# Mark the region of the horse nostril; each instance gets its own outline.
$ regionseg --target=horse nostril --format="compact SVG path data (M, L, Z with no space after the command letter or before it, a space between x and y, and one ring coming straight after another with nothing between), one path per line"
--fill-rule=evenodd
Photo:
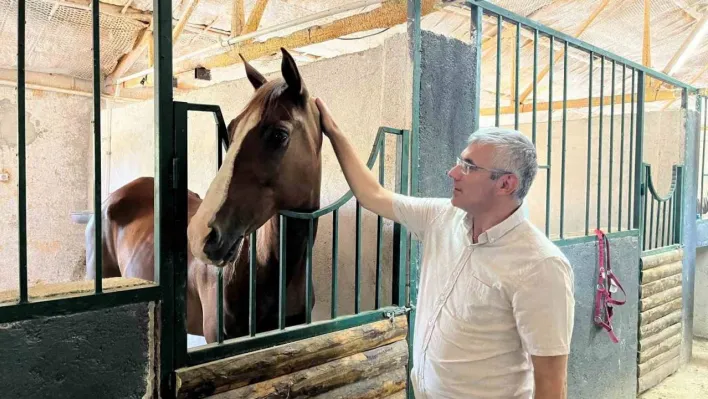
M221 245L221 235L219 231L216 227L212 227L211 232L207 236L205 240L204 247L204 251L206 254L210 254L219 249Z

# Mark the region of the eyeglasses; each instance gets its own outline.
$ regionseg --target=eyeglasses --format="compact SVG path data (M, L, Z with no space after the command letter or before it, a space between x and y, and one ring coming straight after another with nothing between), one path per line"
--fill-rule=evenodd
M489 172L497 174L507 174L512 173L504 170L491 168L486 168L479 166L475 165L464 160L459 157L457 157L456 165L461 167L462 173L466 175L470 173L470 171L483 170L489 171Z

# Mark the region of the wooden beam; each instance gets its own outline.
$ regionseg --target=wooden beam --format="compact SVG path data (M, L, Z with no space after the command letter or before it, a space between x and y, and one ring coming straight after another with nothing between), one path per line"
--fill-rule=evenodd
M232 0L231 28L231 37L235 37L241 34L244 26L245 15L244 4L243 0Z
M180 18L177 23L174 27L172 37L173 43L177 43L179 37L183 31L188 21L199 2L199 0L188 0L190 1L189 5Z
M258 29L261 20L265 9L268 3L268 0L257 0L250 14L245 26L241 32L241 34L245 34L249 33L254 32Z
M384 320L270 348L256 352L222 359L209 363L176 370L177 398L191 397L200 392L212 395L245 387L267 380L282 378L309 369L393 343L405 340L407 331L407 320L405 316L399 316L392 321Z
M265 55L276 53L282 47L293 49L326 41L357 32L389 27L407 22L407 0L389 0L381 3L380 7L368 12L358 14L323 25L310 27L294 32L286 37L274 37L263 42L255 42L240 46L225 53L211 56L203 60L188 59L175 66L175 74L190 71L200 66L211 69L242 63L239 53L243 55L247 60L255 59ZM422 16L429 14L435 10L436 0L422 0Z
M646 97L646 102L665 101L680 98L680 94L667 90L656 93L647 93ZM567 101L567 109L584 108L588 107L588 98L582 99L573 99ZM528 113L533 111L533 104L520 104L519 113ZM495 107L489 108L483 108L480 112L482 116L495 116ZM506 106L500 108L500 114L504 115L509 114L514 114L514 106ZM549 102L538 102L536 108L537 112L542 111L547 111L549 107ZM551 106L553 110L563 110L563 101L554 101ZM593 97L592 102L593 107L599 106L601 101L599 97ZM622 101L622 95L615 95L615 105L621 105ZM612 96L605 96L603 104L610 105L612 101ZM625 94L625 104L631 103L631 94Z
M605 9L609 2L609 0L604 0L585 21L581 25L573 34L574 37L579 38L587 29L602 11ZM518 102L523 103L533 90L533 82L524 89ZM547 65L538 75L536 78L536 82L540 82L549 72L549 68ZM563 57L564 51L560 49L557 53L554 59L554 64L558 62Z

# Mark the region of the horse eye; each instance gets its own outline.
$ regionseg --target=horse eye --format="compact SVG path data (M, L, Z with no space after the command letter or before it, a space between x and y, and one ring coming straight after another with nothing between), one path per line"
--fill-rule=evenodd
M279 145L283 143L287 140L288 136L288 132L282 129L274 129L270 136L271 141L275 144L279 144Z

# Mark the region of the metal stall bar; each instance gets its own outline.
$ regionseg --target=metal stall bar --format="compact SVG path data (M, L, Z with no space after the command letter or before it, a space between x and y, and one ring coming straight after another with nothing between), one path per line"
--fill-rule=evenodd
M93 62L93 100L94 154L94 218L95 228L94 232L95 246L95 293L98 294L102 292L102 246L101 191L102 172L101 167L102 160L101 149L101 90L102 84L101 80L100 59L100 41L99 0L92 0L92 28Z
M636 177L634 187L633 205L633 223L631 227L643 230L644 224L642 216L644 211L642 201L642 197L646 196L643 174L644 174L643 161L643 144L644 122L645 81L645 72L640 69L637 72L637 97L636 120L636 143L634 159L634 165Z
M566 188L566 170L567 124L567 100L568 78L568 43L564 42L564 61L563 73L564 77L563 82L563 98L562 129L561 170L561 181L560 204L560 220L559 233L560 239L564 239L565 196Z
M592 146L592 101L593 95L592 91L593 77L593 70L594 52L589 52L589 76L588 105L587 150L586 184L585 215L585 236L589 235L590 205L590 192L591 172L592 156L591 158Z
M602 197L601 193L602 187L602 160L603 156L602 152L603 146L603 127L604 123L603 119L604 113L603 114L604 98L604 86L605 56L600 56L600 100L599 109L600 117L599 115L598 152L598 167L597 200L596 228L601 229L601 213Z
M17 64L18 78L17 82L18 88L17 94L18 98L18 182L19 189L18 196L19 250L19 303L23 304L28 302L27 262L27 231L26 208L26 181L26 114L25 71L25 20L26 4L25 0L18 0L18 15Z
M608 233L612 233L612 209L613 199L612 195L613 179L613 169L614 147L614 120L615 98L616 64L615 60L612 60L611 65L612 65L611 80L612 80L611 87L610 125L609 161L609 170L608 193L608 210L607 212L608 216L607 229Z
M546 236L550 236L550 224L551 194L551 175L552 171L551 167L552 147L552 135L553 93L554 59L554 36L549 36L549 81L548 85L549 89L548 110L548 121L547 144L546 175L546 198L545 231Z
M700 218L702 218L704 206L704 182L707 174L705 170L706 150L706 145L708 123L708 97L704 97L702 103L703 101L703 107L700 107L700 101L699 104L699 112L703 111L702 112L703 116L703 128L702 153L700 173L700 201L699 205L700 213ZM699 118L699 126L700 124L700 116Z
M621 122L620 137L621 135L620 154L619 189L619 201L618 208L619 206L618 223L618 231L622 231L622 215L623 193L623 186L624 160L625 138L625 102L626 70L626 65L622 64L622 99Z

